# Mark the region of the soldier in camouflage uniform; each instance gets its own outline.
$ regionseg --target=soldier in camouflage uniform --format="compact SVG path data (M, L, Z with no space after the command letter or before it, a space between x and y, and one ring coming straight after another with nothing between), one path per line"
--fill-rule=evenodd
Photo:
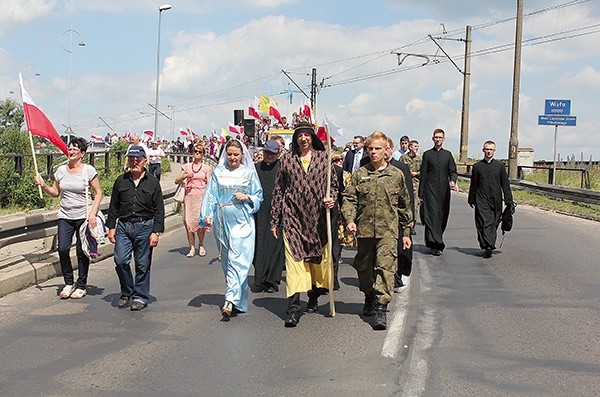
M421 156L417 155L419 148L419 142L415 140L411 140L409 143L409 151L401 156L400 162L401 161L408 165L411 171L415 202L414 204L415 216L414 215L416 225L416 219L420 218L418 215L419 209L419 203L418 194L419 188L420 170L422 161ZM415 234L413 227L413 234Z
M365 316L375 316L372 326L376 330L383 330L387 328L386 316L387 306L392 299L394 284L394 276L397 267L399 227L403 229L402 236L403 245L409 249L411 245L410 237L412 217L409 195L402 171L388 164L386 158L387 136L378 130L369 137L368 150L370 163L360 168L353 175L350 183L344 192L342 212L347 222L347 231L357 234L358 252L353 262L358 274L360 290L365 294L365 304L363 310Z

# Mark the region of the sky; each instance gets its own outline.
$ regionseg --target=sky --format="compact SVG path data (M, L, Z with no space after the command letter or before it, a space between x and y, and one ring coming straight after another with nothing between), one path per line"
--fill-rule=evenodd
M317 122L326 114L345 130L338 143L350 142L355 135L365 136L378 129L398 141L403 134L419 141L422 151L432 146L432 130L440 127L446 131L445 148L459 154L466 26L472 26L471 71L468 154L472 158L481 158L482 143L489 139L497 142L497 158L507 158L510 135L513 83L516 1L468 0L377 0L365 1L333 0L171 0L172 9L160 13L160 111L173 120L160 115L158 135L170 139L179 136L180 126L206 135L233 121L233 109L243 109L247 116L248 102L260 94L270 95L279 103L279 110L289 117L304 101L304 95L295 84L309 95L313 67L319 87L316 102ZM61 133L71 119L72 130L79 136L105 135L109 128L120 134L154 129L154 109L156 87L159 8L164 3L147 0L68 0L0 0L0 97L19 101L18 74L23 73L25 89ZM600 159L600 140L594 128L600 89L600 3L596 0L525 0L524 9L518 133L519 147L534 149L534 159L552 160L555 127L538 125L538 115L544 114L546 99L571 100L571 115L577 116L577 126L557 128L557 151L561 158ZM292 104L286 94L292 89Z

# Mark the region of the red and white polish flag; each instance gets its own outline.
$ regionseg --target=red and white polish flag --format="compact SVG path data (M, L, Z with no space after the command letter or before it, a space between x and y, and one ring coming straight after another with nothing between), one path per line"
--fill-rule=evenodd
M68 155L67 146L55 129L50 121L40 109L36 105L23 86L23 82L21 74L19 72L19 79L21 94L26 122L28 130L34 135L47 139L66 155Z
M282 119L281 115L278 109L276 104L272 98L270 98L269 111L269 115L275 118L275 119L281 123L283 122Z
M257 110L259 107L259 101L257 97L255 95L254 100L254 102L251 102L249 103L248 114L256 119L260 119L260 115L258 111Z

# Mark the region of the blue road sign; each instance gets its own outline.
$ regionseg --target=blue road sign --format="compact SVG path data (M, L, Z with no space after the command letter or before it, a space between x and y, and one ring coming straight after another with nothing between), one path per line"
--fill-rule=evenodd
M565 116L543 115L538 115L538 125L544 125L565 126L576 126L576 116Z
M570 115L571 100L564 100L546 99L545 102L545 115Z

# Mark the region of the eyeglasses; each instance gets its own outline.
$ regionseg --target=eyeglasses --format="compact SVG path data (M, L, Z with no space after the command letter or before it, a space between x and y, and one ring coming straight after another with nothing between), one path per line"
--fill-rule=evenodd
M204 151L200 150L194 150L194 153L197 154L204 154Z

